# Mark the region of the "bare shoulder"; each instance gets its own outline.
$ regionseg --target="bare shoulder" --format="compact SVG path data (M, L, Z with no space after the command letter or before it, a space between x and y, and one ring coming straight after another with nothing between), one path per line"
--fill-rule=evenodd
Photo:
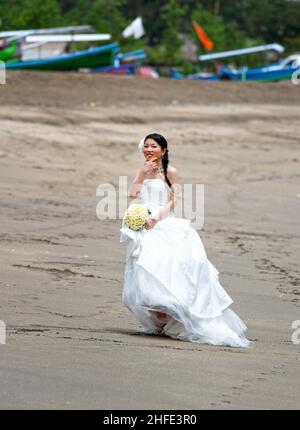
M170 175L174 174L178 174L178 173L177 169L173 166L168 165L167 170L167 174L169 175L170 173Z
M168 166L167 171L167 175L170 181L173 185L175 184L179 184L181 183L181 179L179 175L178 170L173 166Z

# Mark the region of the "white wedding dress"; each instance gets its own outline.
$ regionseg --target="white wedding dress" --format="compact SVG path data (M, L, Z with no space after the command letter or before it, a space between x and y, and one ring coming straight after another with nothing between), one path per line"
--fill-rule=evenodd
M196 230L190 226L191 220L175 217L174 211L150 229L144 229L137 231L128 228L123 220L121 230L120 242L129 241L127 250L122 301L135 316L142 326L145 333L157 333L158 323L156 312L167 314L166 324L164 328L164 334L173 338L193 342L236 347L248 347L253 343L244 336L247 327L234 311L229 308L233 301L220 284L218 278L219 273L208 259L201 240ZM139 203L144 204L155 216L168 202L168 186L163 179L156 178L144 180L141 190Z

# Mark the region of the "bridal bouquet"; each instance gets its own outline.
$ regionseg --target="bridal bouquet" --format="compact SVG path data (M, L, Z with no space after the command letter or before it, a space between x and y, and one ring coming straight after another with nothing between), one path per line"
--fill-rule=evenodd
M125 224L131 229L134 230L138 230L142 229L145 225L149 215L151 212L142 204L134 204L129 207L125 213L124 220Z

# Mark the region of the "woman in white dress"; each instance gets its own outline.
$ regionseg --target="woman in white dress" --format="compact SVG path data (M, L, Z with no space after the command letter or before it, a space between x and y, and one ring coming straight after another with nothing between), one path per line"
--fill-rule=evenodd
M168 144L165 138L159 134L153 132L140 141L139 149L144 153L145 161L144 166L138 172L130 187L128 195L139 199L138 203L144 204L151 213L144 228L137 231L130 229L123 220L121 230L120 242L128 241L122 301L135 316L142 326L145 333L163 335L186 341L236 347L248 347L253 343L244 336L247 327L234 311L229 308L233 301L220 284L218 278L219 273L208 259L201 240L195 229L190 226L191 220L175 217L174 210L180 182L176 169L169 165L168 152Z

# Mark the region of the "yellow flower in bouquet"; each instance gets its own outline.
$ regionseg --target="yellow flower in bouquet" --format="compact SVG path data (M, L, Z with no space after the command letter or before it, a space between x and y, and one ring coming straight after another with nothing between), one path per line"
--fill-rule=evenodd
M129 207L125 213L124 220L125 224L131 229L134 230L138 230L142 229L145 225L149 215L151 212L142 204L134 204Z

